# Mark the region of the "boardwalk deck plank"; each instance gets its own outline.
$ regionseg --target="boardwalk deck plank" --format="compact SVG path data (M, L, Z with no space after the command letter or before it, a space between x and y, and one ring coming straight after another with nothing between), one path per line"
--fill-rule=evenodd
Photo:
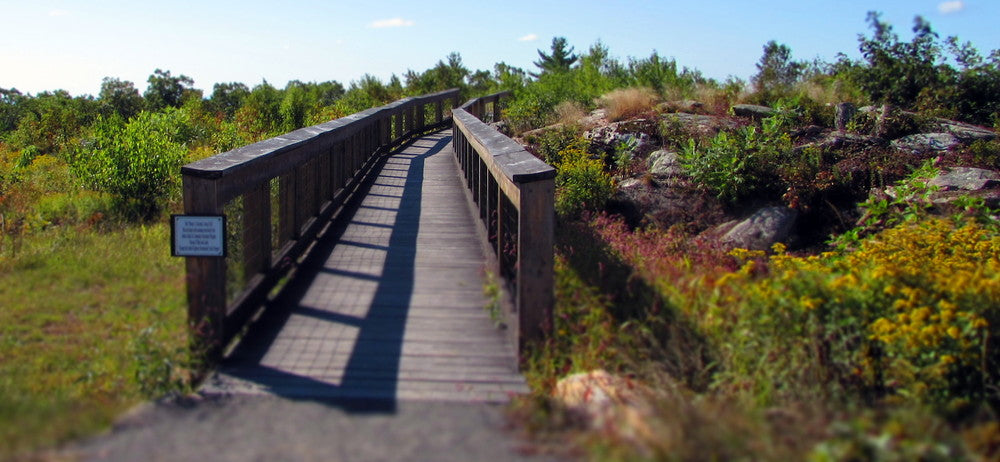
M270 308L202 388L205 394L271 394L301 398L474 401L507 401L512 394L528 391L523 377L519 374L514 349L504 331L496 326L484 308L488 300L483 293L485 260L475 218L469 208L447 134L436 134L421 139L389 158L346 224L324 238L337 240L321 244L298 272L281 303Z

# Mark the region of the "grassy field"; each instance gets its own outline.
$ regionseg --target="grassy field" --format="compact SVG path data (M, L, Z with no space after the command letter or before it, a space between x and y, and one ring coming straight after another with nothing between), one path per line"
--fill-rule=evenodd
M0 257L0 381L0 458L49 446L106 428L114 416L146 397L183 387L187 380L187 370L182 260L170 257L168 228L163 223L101 231L81 227L55 227L25 236L15 245L8 237Z

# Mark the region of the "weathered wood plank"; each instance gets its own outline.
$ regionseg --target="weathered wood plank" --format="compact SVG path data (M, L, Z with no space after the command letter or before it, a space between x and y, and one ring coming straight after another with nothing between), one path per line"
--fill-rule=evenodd
M368 386L365 397L385 399L438 399L507 400L510 394L528 390L517 368L516 353L503 330L498 330L484 308L488 298L483 294L485 257L461 189L463 185L444 134L424 138L386 161L381 176L371 183L367 194L342 228L329 237L339 239L315 260L316 267L302 266L281 308L261 319L221 368L211 392L263 392L292 395L352 397Z

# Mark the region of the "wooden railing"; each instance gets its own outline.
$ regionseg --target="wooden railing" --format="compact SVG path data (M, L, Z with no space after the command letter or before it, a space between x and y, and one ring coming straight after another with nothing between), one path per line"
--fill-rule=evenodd
M226 257L187 257L188 318L198 352L210 360L217 359L224 348L258 311L281 280L305 252L318 234L356 188L377 157L424 133L446 127L451 121L448 111L458 103L458 89L405 99L325 123L301 129L182 166L184 212L189 215L223 215L227 216L229 244Z
M552 313L554 302L553 246L554 236L554 185L555 169L529 153L520 145L485 123L482 119L499 120L500 100L510 93L503 92L469 101L453 111L453 146L473 200L477 206L491 246L496 253L496 271L508 285L513 299L513 313L507 313L520 352L527 343L539 340L550 334L553 324Z

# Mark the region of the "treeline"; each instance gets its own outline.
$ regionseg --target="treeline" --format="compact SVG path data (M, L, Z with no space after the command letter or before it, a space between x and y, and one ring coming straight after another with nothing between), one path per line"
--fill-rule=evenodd
M869 13L870 36L859 37L860 61L840 55L835 62L793 60L790 47L772 41L764 45L757 72L748 82L739 79L713 80L653 51L649 57L619 60L600 41L579 55L563 37L554 38L549 51L538 50L537 73L498 62L491 71L468 69L455 52L423 72L410 70L385 82L368 74L351 83L292 81L280 89L265 81L252 87L238 82L216 83L208 94L189 77L158 69L147 78L148 88L141 94L133 82L106 77L97 96L73 96L62 90L30 95L0 87L0 197L7 197L23 186L25 169L41 156L52 156L65 164L85 188L108 193L143 217L154 216L170 199L181 163L231 149L304 126L317 124L404 97L458 87L466 98L501 90L514 91L504 116L515 133L558 121L560 111L593 109L602 95L622 87L645 87L664 100L694 99L722 112L737 101L800 107L810 117L831 117L830 105L844 100L864 104L888 103L910 110L985 125L1000 125L1000 49L983 56L970 44L953 37L941 39L923 18L915 18L912 40L904 42L877 13ZM11 207L0 201L0 212Z
M190 77L157 68L148 78L146 92L140 93L133 82L111 77L104 78L98 95L74 96L61 90L31 95L12 89L0 89L0 199L12 194L23 196L34 187L24 183L30 176L28 169L42 155L65 165L83 188L111 195L115 208L131 217L155 217L174 197L180 164L307 126L317 124L405 97L459 87L466 97L499 90L500 79L489 71L471 71L463 65L461 56L454 52L429 69L421 72L410 70L385 82L368 74L346 86L338 81L316 82L291 81L281 89L265 81L252 87L240 82L216 83L208 95ZM17 216L27 213L25 204L33 202L42 191L7 202L23 204ZM11 208L0 201L0 213Z
M841 54L832 62L795 60L788 46L771 40L763 46L763 53L749 82L734 78L722 81L706 78L698 71L678 66L675 60L665 58L654 52L648 58L619 60L612 57L607 47L599 42L578 56L562 37L553 40L551 53L539 52L541 60L535 63L541 70L518 93L507 114L516 131L535 128L558 119L558 104L572 101L586 109L595 107L597 98L614 89L626 87L643 87L654 90L663 100L696 99L712 109L725 110L736 102L798 106L812 116L821 117L821 106L847 101L862 104L888 104L929 116L949 118L981 125L1000 126L1000 49L982 55L970 42L962 42L956 37L941 38L922 17L915 17L911 40L905 42L877 12L869 12L867 19L872 34L859 37L860 60Z

